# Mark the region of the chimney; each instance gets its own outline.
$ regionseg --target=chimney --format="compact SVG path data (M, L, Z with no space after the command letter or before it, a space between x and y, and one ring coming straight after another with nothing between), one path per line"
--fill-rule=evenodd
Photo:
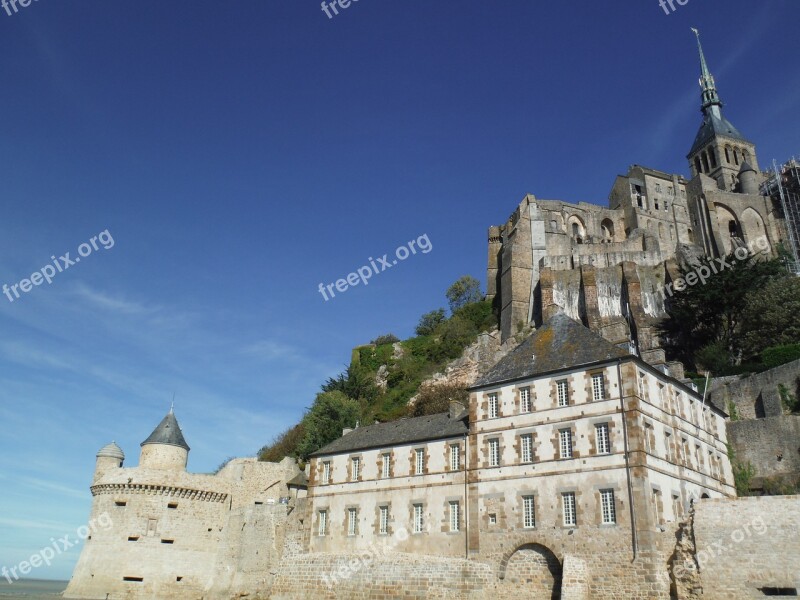
M351 428L344 428L342 432L342 437L353 431L353 429Z
M456 419L460 415L466 410L466 406L462 402L451 400L449 408L449 419Z

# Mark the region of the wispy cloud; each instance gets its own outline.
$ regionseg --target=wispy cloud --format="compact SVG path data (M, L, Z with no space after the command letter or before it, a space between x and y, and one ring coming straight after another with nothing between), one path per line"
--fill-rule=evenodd
M260 340L243 348L242 353L251 357L267 362L269 362L281 359L286 360L294 360L301 357L296 348L275 340Z
M160 308L154 307L148 307L143 304L125 299L120 297L115 297L101 291L93 289L82 283L77 283L72 290L72 294L82 301L90 304L97 308L107 311L127 315L146 315L158 312Z

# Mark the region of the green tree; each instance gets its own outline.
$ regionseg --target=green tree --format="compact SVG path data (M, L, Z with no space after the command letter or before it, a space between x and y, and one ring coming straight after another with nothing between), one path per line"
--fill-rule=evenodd
M481 301L483 297L478 280L468 275L462 277L450 286L446 292L446 296L448 300L451 313L455 313L460 308L468 304Z
M416 335L423 336L431 335L436 329L440 325L447 320L445 309L440 308L422 315L418 324L415 329Z
M765 261L752 257L739 261L733 255L712 263L716 273L712 273L711 262L704 266L709 274L705 282L699 281L665 298L668 316L659 327L665 349L670 357L680 360L690 367L697 367L697 352L718 343L727 351L730 364L737 358L742 345L741 332L748 294L765 287L768 282L786 275L785 268L778 260ZM693 271L684 271L683 275L688 277Z
M768 282L763 288L754 290L746 298L742 329L744 349L748 355L753 356L770 347L797 343L800 339L800 277L785 276Z
M261 448L258 453L258 458L260 461L273 462L279 462L287 456L298 457L297 450L303 438L304 434L304 428L302 422L287 429L273 439L271 443Z
M360 406L358 402L348 397L341 391L319 392L313 405L302 421L304 435L298 446L298 454L300 458L306 460L310 454L341 437L343 428L353 428L360 417Z

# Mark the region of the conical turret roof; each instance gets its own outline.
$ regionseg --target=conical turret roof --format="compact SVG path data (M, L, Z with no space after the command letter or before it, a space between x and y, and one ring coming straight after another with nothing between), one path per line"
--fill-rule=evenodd
M116 443L112 441L113 442L105 446L99 450L96 456L99 458L104 457L112 458L120 460L124 460L124 453L120 447Z
M156 444L177 446L184 448L188 452L190 449L183 436L182 432L172 409L164 418L151 434L141 445Z

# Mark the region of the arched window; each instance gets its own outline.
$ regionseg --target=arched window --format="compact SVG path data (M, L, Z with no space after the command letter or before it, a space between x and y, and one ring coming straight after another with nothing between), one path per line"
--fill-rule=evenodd
M694 243L695 242L693 230L690 227L687 232L690 243Z
M708 155L704 152L702 156L702 161L704 168L704 172L709 172L710 170Z
M734 148L734 161L737 166L740 164L739 156L739 152L738 148Z
M725 149L725 159L728 164L732 163L731 162L730 153L730 147L726 146Z
M702 164L699 156L698 155L695 159L695 169L697 174L703 173L702 168Z
M717 167L716 154L715 150L713 147L709 147L708 152L711 165L712 169Z

